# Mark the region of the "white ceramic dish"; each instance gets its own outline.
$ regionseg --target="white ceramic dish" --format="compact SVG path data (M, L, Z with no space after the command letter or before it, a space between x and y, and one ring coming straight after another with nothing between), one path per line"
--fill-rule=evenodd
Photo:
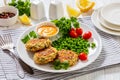
M101 15L103 18L104 19L108 22L112 24L120 26L120 2L116 3L112 3L105 6L101 9Z
M112 30L119 31L120 31L120 27L116 25L110 24L103 19L99 10L97 18L102 25L107 28Z
M93 39L96 44L96 48L95 49L91 49L90 47L89 51L88 60L87 62L83 62L79 61L75 66L68 68L70 69L64 70L56 70L52 68L50 64L43 65L39 65L35 64L32 58L33 58L33 54L27 52L25 46L22 42L21 39L31 31L35 30L35 26L34 26L30 28L24 32L22 34L19 38L17 42L17 46L15 47L17 47L17 51L21 59L26 63L32 67L36 69L44 71L49 72L59 73L72 71L77 70L83 68L87 66L97 59L97 58L100 54L102 48L102 44L101 39L99 35L96 31L92 29L88 26L84 24L81 23L81 25L84 31L91 31L93 35Z
M91 18L92 21L95 26L95 27L104 32L112 35L120 36L120 31L115 31L104 27L100 24L98 19L97 19L99 12L101 9L100 7L99 9L95 10L92 15Z
M45 22L40 22L42 23L38 24L35 30L38 34L38 35L42 36L43 37L49 37L47 38L52 37L53 37L57 35L59 31L59 29L54 23L47 21L43 21ZM53 27L58 31L54 34L49 36L47 35L42 34L40 35L38 29L43 26L48 26ZM47 33L52 31L50 30L48 31L47 32Z
M18 9L12 6L3 6L5 7L0 7L0 13L5 12L11 12L15 13L15 16L11 18L5 19L0 19L0 26L10 26L16 23L16 22L18 18Z

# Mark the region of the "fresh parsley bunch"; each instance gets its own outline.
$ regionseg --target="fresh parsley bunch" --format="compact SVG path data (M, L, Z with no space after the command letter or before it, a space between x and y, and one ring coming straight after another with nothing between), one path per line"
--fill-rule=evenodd
M59 27L60 32L64 37L69 36L69 32L72 27L72 25L71 25L72 23L75 28L79 27L80 24L79 23L77 20L77 18L73 17L72 17L69 19L68 19L64 17L62 17L62 18L54 20L51 21L56 24L57 27Z
M19 10L19 14L20 16L24 14L27 14L25 15L30 16L30 4L31 6L30 0L23 0L25 1L21 0L12 0L9 4L10 6L14 6L15 7Z

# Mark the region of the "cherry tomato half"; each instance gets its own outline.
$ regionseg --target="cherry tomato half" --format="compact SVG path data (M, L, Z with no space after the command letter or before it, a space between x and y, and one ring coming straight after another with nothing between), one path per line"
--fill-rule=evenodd
M86 31L83 35L83 39L90 39L92 36L92 34L89 30L87 33Z
M80 56L78 56L81 61L86 61L88 58L86 53L83 52L78 55Z
M76 28L76 32L79 36L82 35L83 31L82 28Z
M79 37L78 36L78 35L75 30L70 30L70 34L69 32L70 37L75 38Z

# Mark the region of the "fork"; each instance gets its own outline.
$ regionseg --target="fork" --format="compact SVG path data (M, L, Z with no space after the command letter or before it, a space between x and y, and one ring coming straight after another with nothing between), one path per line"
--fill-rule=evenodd
M3 36L0 35L0 48L1 48L3 52L7 53L8 55L12 57L16 65L17 76L18 75L22 80L25 76L25 74L21 65L20 65L18 57L14 54L14 48L15 48L12 42L12 39L10 34L3 34Z

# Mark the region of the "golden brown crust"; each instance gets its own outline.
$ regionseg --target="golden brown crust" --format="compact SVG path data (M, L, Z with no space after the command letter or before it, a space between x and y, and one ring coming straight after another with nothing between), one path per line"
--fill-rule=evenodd
M62 51L58 51L58 60L59 58L60 62L63 62L68 61L70 66L72 66L76 64L78 60L78 55L74 52L70 50L60 50Z
M53 61L56 57L57 55L57 50L55 48L51 47L50 47L46 49L35 53L33 59L36 64L46 64Z
M35 52L46 48L50 46L51 45L51 41L48 39L42 39L34 38L36 39L32 39L27 42L25 46L28 51L30 51Z

